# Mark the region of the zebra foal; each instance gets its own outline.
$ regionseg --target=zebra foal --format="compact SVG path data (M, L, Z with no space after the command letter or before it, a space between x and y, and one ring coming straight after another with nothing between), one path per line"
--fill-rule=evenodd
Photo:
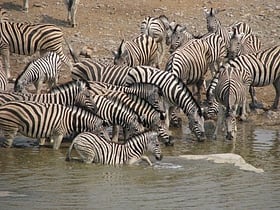
M59 149L61 143L64 136L69 135L76 132L79 133L86 131L94 132L103 129L104 121L92 113L79 107L68 107L58 104L42 103L27 101L12 101L0 106L0 127L6 139L3 145L5 147L11 147L14 139L17 134L18 133L31 138L49 138L54 141L53 149Z
M131 165L141 160L145 161L152 166L152 163L148 156L144 156L145 152L151 152L157 160L161 160L162 158L160 143L158 140L156 132L148 131L136 135L127 140L125 144L115 143L107 140L95 134L89 132L85 132L80 134L76 136L69 148L66 158L67 162L71 160L71 152L74 147L82 159L86 163L97 163L111 165L123 164L127 164Z
M38 59L31 61L25 68L18 76L16 79L14 86L14 91L17 92L21 92L26 90L25 88L30 84L34 84L36 89L36 93L38 94L41 92L43 83L47 82L49 90L50 89L57 85L60 70L62 62L61 61L59 55L54 52L47 52L46 54Z

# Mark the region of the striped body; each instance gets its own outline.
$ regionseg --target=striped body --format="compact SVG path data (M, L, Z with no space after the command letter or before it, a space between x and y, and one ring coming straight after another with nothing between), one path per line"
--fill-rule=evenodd
M117 65L125 65L133 67L133 66L144 65L150 65L148 66L155 65L157 68L159 64L158 62L159 60L156 40L153 38L149 36L145 35L139 35L139 36L133 39L134 40L126 41L122 40L122 41L118 49L114 54L114 64Z
M215 91L215 98L220 105L219 109L218 120L216 128L214 135L216 138L218 130L222 123L226 124L226 129L227 133L226 138L230 140L235 139L237 130L236 120L238 108L242 107L242 120L246 119L246 98L249 87L249 84L244 83L243 79L248 81L250 78L248 74L246 79L241 77L240 72L236 71L232 68L225 68L220 71L218 82Z
M5 73L3 67L1 60L0 61L0 90L3 91L7 90L8 81ZM1 97L0 99L1 101Z
M110 165L127 164L132 164L136 162L141 159L146 160L151 166L152 164L148 157L143 154L148 151L154 155L157 160L161 160L162 158L160 144L157 138L157 132L145 132L134 136L130 138L127 142L123 144L115 143L111 141L108 141L100 136L87 132L85 132L78 135L73 141L71 145L67 154L66 160L71 160L71 152L74 146L76 150L81 157L84 162L89 163L97 163Z
M36 92L37 94L41 92L43 83L47 82L49 89L52 87L57 85L59 74L60 69L62 64L59 55L54 52L47 52L45 55L29 63L22 72L17 78L14 85L14 91L16 92L20 92L24 91L26 87L30 84L34 84L36 88Z
M75 104L77 95L81 92L86 89L86 86L85 82L79 81L71 81L64 84L58 86L52 89L50 93L40 94L33 94L29 93L27 94L11 92L0 92L0 105L2 105L10 101L34 101L42 103L53 103L60 104L68 106L72 106Z
M12 53L23 55L31 55L38 51L42 52L49 51L54 51L59 55L61 60L65 63L71 68L72 64L71 64L69 59L64 55L62 47L63 33L60 28L54 25L48 24L40 24L20 23L8 22L0 23L0 36L1 38L0 43L0 47L1 53L6 71L7 77L10 78L10 74L9 70L10 66L9 59L9 54Z
M167 45L168 34L169 28L170 30L168 18L166 16L162 15L158 16L160 17L153 17L147 16L141 23L140 30L141 34L144 34L148 36L153 37L157 43L159 55L159 62L160 64L162 60L164 55L164 41Z
M170 104L180 107L189 119L189 126L191 130L196 136L198 140L205 140L204 119L200 107L185 84L176 76L168 72L157 69L152 67L143 66L139 66L134 68L128 73L126 83L127 85L131 85L135 83L146 83L153 84L159 88L162 94L164 99ZM169 129L169 116L167 111L166 116L166 125Z
M203 83L205 75L210 66L213 70L216 63L220 63L226 55L226 50L225 45L221 38L213 34L201 39L197 39L190 41L186 44L172 53L168 60L165 70L173 74L183 80L187 85L191 85L196 84L198 91L198 98L200 101L200 93Z
M24 102L12 101L0 106L0 127L6 138L5 145L4 146L8 147L12 146L13 139L18 132L25 136L32 138L47 138L49 137L54 140L53 149L59 149L63 136L69 135L75 132L79 133L86 131L95 131L102 128L103 119L102 120L93 114L78 107L68 107L58 104L52 104L33 102Z

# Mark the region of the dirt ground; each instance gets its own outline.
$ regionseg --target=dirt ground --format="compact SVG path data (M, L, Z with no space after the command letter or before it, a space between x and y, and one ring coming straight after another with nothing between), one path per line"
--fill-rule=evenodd
M112 61L112 50L116 50L119 45L122 38L130 39L139 33L141 21L147 16L158 16L162 14L166 15L170 21L174 20L182 25L186 25L190 32L197 34L202 34L206 32L206 23L204 15L204 8L218 8L224 11L217 15L221 21L222 25L226 26L236 21L243 21L249 24L262 41L262 48L269 47L280 43L280 5L279 0L270 0L266 1L256 0L248 0L244 1L238 0L203 1L197 0L132 0L128 1L124 0L80 0L77 13L77 20L78 26L75 28L71 28L66 21L67 15L66 8L64 4L64 0L47 0L43 1L35 0L30 0L29 12L25 14L22 10L22 0L1 0L0 6L8 10L8 14L11 21L22 21L48 23L57 24L63 31L66 38L78 53L84 46L88 46L92 48L94 58L101 59L106 59L106 61ZM15 77L21 72L26 64L32 58L25 56L11 55L11 74ZM257 88L257 97L269 106L271 105L275 95L273 87L265 87L263 88ZM60 78L60 84L70 79L70 71L65 67ZM65 44L65 53L69 55L68 49ZM165 68L163 63L162 68Z

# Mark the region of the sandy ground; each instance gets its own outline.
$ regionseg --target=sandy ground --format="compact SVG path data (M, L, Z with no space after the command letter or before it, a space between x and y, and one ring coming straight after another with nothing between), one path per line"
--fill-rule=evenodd
M47 23L57 24L63 30L65 37L78 53L85 46L90 46L93 50L93 57L99 59L105 59L110 62L112 61L112 50L116 50L119 45L122 38L130 39L139 33L141 21L147 16L158 16L162 14L166 15L170 19L187 26L190 32L197 34L202 34L206 32L206 23L204 15L204 8L218 8L224 11L217 15L221 21L222 25L226 26L236 21L243 21L249 24L262 41L262 48L269 47L280 43L280 5L279 0L271 0L267 1L255 0L242 1L222 0L218 1L182 0L132 0L128 1L122 0L80 0L77 13L77 20L78 26L75 28L70 27L66 21L67 15L66 8L64 4L64 0L50 0L44 1L30 0L30 6L28 14L22 11L22 0L1 0L0 6L8 10L9 17L11 21L23 21ZM26 64L32 58L25 56L11 55L11 74L15 77L21 72ZM269 106L271 105L274 98L274 89L271 87L257 88L257 97ZM60 84L70 79L70 71L65 67L60 78ZM65 44L65 53L69 55L68 49ZM164 68L164 63L160 68Z

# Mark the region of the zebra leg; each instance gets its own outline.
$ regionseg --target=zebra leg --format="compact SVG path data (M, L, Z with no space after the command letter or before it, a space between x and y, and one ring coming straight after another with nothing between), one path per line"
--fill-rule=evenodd
M119 133L120 127L117 125L113 125L112 132L112 142L118 142L119 137Z
M272 109L277 109L279 108L279 104L280 90L280 77L278 77L273 83L273 85L275 89L276 94L275 97L272 107Z
M224 121L224 117L225 113L223 105L219 104L218 118L217 121L215 130L213 135L213 139L216 139L217 138L218 132L223 125Z
M52 136L53 142L54 140L53 148L54 150L58 150L61 144L63 137L63 135L61 134L55 134Z
M10 79L10 53L8 48L6 49L7 48L3 49L0 52L1 55L2 53L3 65L4 66L7 79Z
M27 13L29 8L29 4L28 0L23 0L23 11Z
M70 146L66 155L66 159L64 160L68 161L71 161L71 154L75 141L76 140L73 140Z
M72 27L76 27L77 26L76 19L77 5L78 7L79 0L73 0L73 2L71 8L71 13L70 11L71 15L70 13L71 19L71 23L70 23Z
M141 160L146 161L151 167L153 165L149 158L147 157L149 156L142 155L141 158Z
M259 108L263 108L263 107L262 103L258 103L256 96L254 87L250 86L249 90L251 97L252 102L251 107L253 109Z

